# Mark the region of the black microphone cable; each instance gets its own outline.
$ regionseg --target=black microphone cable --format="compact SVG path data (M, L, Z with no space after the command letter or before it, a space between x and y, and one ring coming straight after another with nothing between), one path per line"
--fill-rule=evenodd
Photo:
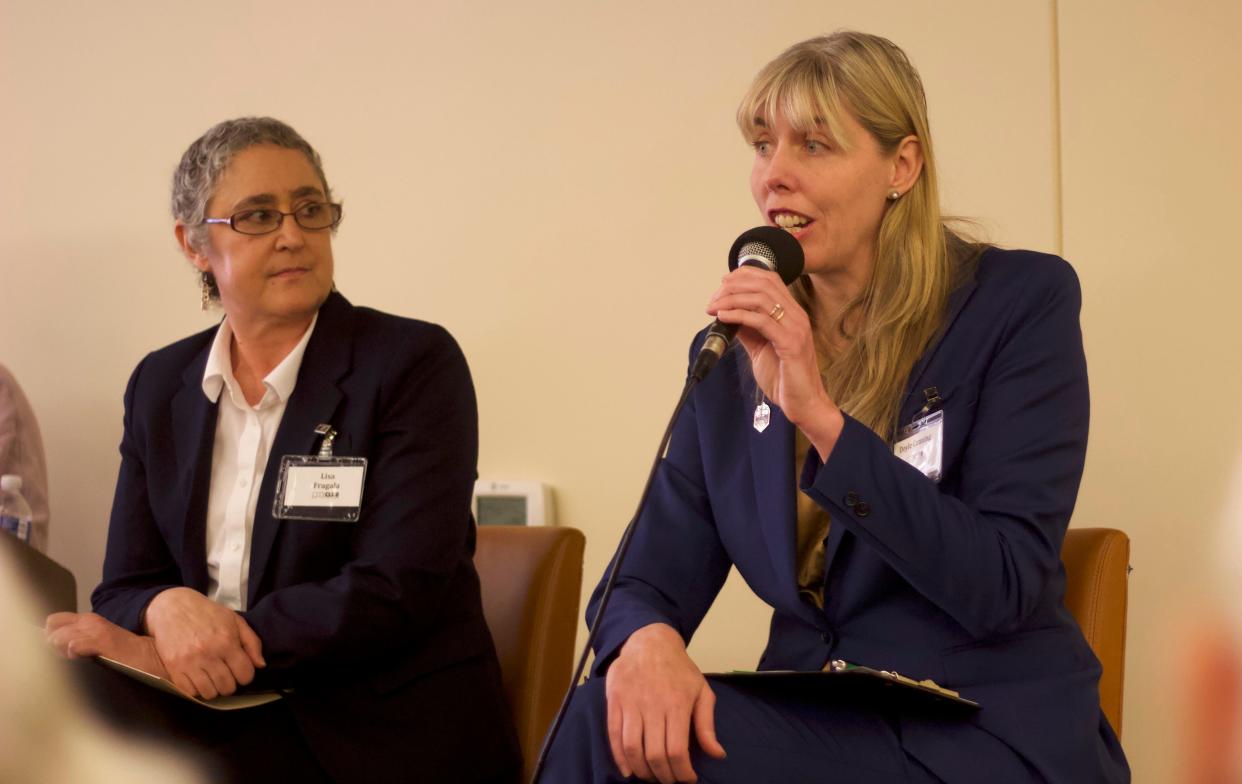
M601 594L596 614L568 689L544 739L530 784L537 784L546 762L547 756L562 723L568 707L583 674L588 656L597 638L600 625L639 519L646 504L658 468L665 455L676 422L692 391L700 379L691 374L687 379L661 440L635 512L623 533Z
M537 784L551 747L584 671L588 656L597 638L600 625L639 519L646 505L658 467L665 455L676 421L695 386L710 372L729 346L738 328L735 324L723 324L717 319L711 326L687 377L681 395L665 430L634 514L624 530L601 594L596 614L568 689L545 737L530 783ZM741 265L755 265L777 273L788 286L801 274L804 263L803 252L797 240L783 230L769 226L759 226L740 234L730 250L728 259L730 271Z

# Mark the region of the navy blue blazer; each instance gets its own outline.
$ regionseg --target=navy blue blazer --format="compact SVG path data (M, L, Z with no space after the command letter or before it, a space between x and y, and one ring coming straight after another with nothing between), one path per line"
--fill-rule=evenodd
M817 670L834 658L933 680L983 704L970 719L901 716L900 738L905 749L947 782L990 781L988 760L998 754L1020 756L1032 770L1032 781L1127 782L1130 775L1119 744L1100 709L1097 688L1100 666L1063 602L1065 578L1059 552L1078 491L1086 451L1089 411L1087 377L1079 324L1080 289L1073 269L1059 257L989 248L951 297L942 331L913 369L898 420L902 425L916 418L928 387L938 388L944 411L943 475L938 484L893 455L892 445L849 416L834 450L822 465L813 448L800 474L800 487L830 514L823 611L799 598L796 582L794 428L774 406L770 426L761 434L752 427L755 393L743 351L731 351L693 395L679 420L602 626L594 672L602 673L630 633L651 622L668 623L689 641L733 565L773 611L770 635L759 669ZM599 588L587 614L594 618Z
M339 780L474 781L518 769L517 743L503 696L495 653L482 613L478 578L473 565L474 525L469 510L477 456L477 418L474 391L465 359L450 335L439 326L352 306L335 291L323 304L272 448L258 497L252 535L246 619L261 639L267 664L255 684L293 689L286 702L322 765ZM216 327L149 354L135 369L126 391L122 460L109 529L103 579L91 597L95 611L127 629L139 632L141 613L156 593L173 586L207 590L205 523L217 407L202 393L202 376ZM361 516L357 524L275 519L272 515L274 488L281 456L313 454L317 448L314 426L329 422L337 431L334 454L368 457Z

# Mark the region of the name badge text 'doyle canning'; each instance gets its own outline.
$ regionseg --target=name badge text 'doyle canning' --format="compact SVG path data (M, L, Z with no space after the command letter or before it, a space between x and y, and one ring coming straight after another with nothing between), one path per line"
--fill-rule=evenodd
M895 455L920 471L931 480L939 482L942 472L944 412L941 408L942 402L936 387L930 387L923 391L927 399L927 403L911 423L899 429L893 449Z
M281 461L273 508L273 516L279 519L306 520L351 523L359 520L367 459L362 457L338 457L333 455L333 442L337 433L330 425L322 424L315 428L315 433L321 437L319 452L315 455L284 455Z

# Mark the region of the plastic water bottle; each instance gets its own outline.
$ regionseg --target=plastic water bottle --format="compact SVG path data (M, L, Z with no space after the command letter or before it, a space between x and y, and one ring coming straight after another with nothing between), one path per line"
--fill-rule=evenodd
M9 474L0 476L0 529L14 535L26 542L30 541L32 525L32 509L21 494L22 480L20 476Z

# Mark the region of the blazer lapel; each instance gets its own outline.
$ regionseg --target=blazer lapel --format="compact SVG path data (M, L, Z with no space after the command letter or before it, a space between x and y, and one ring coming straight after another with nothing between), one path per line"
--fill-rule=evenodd
M256 505L252 534L247 597L247 607L252 606L270 559L281 521L272 516L274 495L281 459L286 455L313 455L318 446L314 428L321 423L330 423L344 395L337 383L349 370L351 358L352 332L349 316L352 307L339 293L333 292L321 308L319 317L303 358L294 390L288 402L269 455Z
M795 554L796 503L795 498L797 476L794 465L794 427L779 408L771 405L771 418L768 427L761 433L748 426L748 443L752 467L753 484L760 527L777 580L785 611L792 611L812 623L816 623L815 617L797 596ZM751 395L744 396L746 410L742 414L749 424L753 418L753 408L750 403Z
M912 368L906 394L899 415L898 424L903 425L911 420L914 415L924 404L922 377L954 322L977 287L977 283L973 275L961 283L950 295L946 308L944 320L928 348Z
M187 586L204 593L207 589L208 579L206 564L206 514L211 475L212 457L218 408L202 391L203 374L212 343L209 339L201 352L182 374L183 385L171 402L176 460L177 497L183 502L181 551L179 562L183 580Z

